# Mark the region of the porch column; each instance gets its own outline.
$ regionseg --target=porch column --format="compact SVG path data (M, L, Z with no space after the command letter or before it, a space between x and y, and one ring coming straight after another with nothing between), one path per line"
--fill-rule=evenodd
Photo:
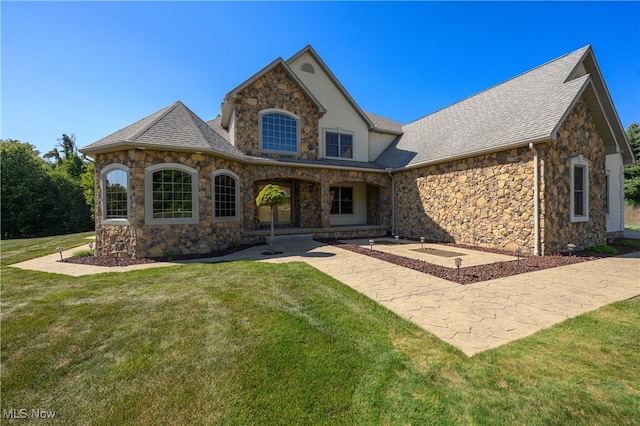
M321 203L320 207L321 223L321 228L330 228L330 215L333 196L330 191L330 184L321 183Z

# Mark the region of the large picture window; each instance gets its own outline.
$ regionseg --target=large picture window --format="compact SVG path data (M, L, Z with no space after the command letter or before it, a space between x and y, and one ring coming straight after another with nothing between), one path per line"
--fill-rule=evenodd
M261 149L265 151L269 151L285 153L297 153L299 144L298 118L288 113L270 110L260 113L260 129Z
M239 177L234 173L227 170L214 171L213 180L214 204L213 208L214 212L213 218L214 222L234 221L239 219Z
M178 164L161 164L149 167L145 171L145 218L148 223L155 224L165 224L198 223L198 176L197 171L189 167Z
M333 186L329 188L333 195L333 200L331 208L331 214L338 215L353 214L353 187L339 186Z
M589 220L589 162L581 156L570 159L570 218L571 222L584 222Z
M102 224L128 224L129 214L129 193L128 188L129 170L126 166L119 164L112 164L105 167L101 173L102 199Z
M325 146L326 156L330 157L347 158L353 158L353 137L351 134L347 134L330 132L325 132Z

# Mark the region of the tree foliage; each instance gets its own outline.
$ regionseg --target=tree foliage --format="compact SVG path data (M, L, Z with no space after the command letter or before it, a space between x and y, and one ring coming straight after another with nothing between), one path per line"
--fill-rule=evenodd
M56 150L58 158L50 150L48 159L56 159L48 162L39 157L39 152L30 144L14 140L0 140L1 178L2 229L1 234L2 238L10 238L53 235L91 230L93 226L92 211L89 204L93 205L93 164L85 162L77 153L74 136L64 135L60 143L62 155ZM83 175L91 173L92 186L91 190L83 184Z
M633 205L640 205L640 162L638 163L625 166L624 174L625 178L624 181L625 203ZM626 134L637 161L640 161L640 126L637 122L633 122L626 130Z
M256 199L256 203L258 207L263 206L270 206L271 237L270 241L271 249L271 254L275 253L275 248L274 244L275 238L275 210L278 205L285 205L288 201L288 197L285 191L280 187L278 185L268 184L260 191Z

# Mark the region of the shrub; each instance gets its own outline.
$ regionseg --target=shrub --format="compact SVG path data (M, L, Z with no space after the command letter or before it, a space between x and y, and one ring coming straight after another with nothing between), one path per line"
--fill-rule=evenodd
M592 246L585 248L585 251L590 252L601 254L617 254L617 250L613 247L606 245L601 245L597 246Z
M618 240L614 243L619 246L630 247L640 247L640 241L636 241L632 240L622 239L623 240Z
M93 250L87 249L83 249L85 250L80 250L73 253L72 257L89 257L94 255L94 254Z

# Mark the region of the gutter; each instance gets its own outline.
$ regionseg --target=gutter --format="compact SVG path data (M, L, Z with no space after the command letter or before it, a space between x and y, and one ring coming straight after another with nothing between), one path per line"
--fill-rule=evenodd
M540 235L539 212L539 155L533 143L529 143L529 149L533 152L534 156L534 236L534 255L539 257L540 253L539 249L540 245Z

